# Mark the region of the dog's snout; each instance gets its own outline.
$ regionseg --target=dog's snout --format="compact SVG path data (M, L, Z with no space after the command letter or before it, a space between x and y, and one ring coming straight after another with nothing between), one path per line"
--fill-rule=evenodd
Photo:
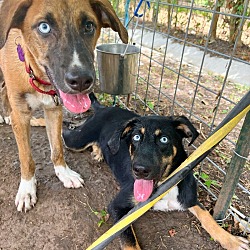
M150 172L150 170L144 166L138 165L134 165L133 168L134 173L137 178L147 178L149 176Z
M93 76L91 74L85 73L81 73L67 72L65 75L65 80L69 87L72 89L80 92L85 90L89 88L92 84L94 80Z

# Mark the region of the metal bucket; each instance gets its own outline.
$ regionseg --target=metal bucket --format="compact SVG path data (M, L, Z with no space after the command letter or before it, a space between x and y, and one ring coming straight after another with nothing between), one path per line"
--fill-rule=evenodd
M135 85L138 68L138 56L140 49L134 45L120 44L103 44L96 47L99 76L100 86L101 91L106 93L115 95L124 94L129 94L133 92L135 88Z

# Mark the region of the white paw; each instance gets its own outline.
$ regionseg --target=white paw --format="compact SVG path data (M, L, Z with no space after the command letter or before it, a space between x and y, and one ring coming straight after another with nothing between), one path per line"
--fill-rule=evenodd
M8 117L4 117L5 122L7 125L11 125L11 120L10 116L6 116Z
M62 166L55 166L54 168L57 176L63 183L66 188L80 188L84 182L80 175L74 171L72 170L67 166L66 167Z
M35 177L32 177L31 180L28 181L21 178L21 181L19 187L18 192L16 196L15 203L16 206L18 211L22 211L24 209L25 212L31 209L35 204L37 200L36 191L36 181Z
M0 124L4 124L4 123L8 125L11 125L11 120L10 116L5 116L5 117L0 115Z
M4 118L0 115L0 124L6 123L5 122Z

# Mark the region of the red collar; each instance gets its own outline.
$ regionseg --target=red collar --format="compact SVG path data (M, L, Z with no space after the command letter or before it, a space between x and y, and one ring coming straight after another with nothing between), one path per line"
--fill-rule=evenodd
M38 78L35 76L33 71L30 66L28 66L25 64L26 71L29 75L30 79L29 77L29 82L34 89L40 93L45 94L51 95L53 96L57 95L55 90L53 90L45 91L41 89L36 85L35 85L34 81L36 81L40 84L48 86L52 84L50 83L45 81L39 78Z
M40 84L48 86L52 84L36 77L34 74L34 73L30 66L27 66L25 62L24 52L23 51L20 44L18 44L17 47L17 51L20 62L21 61L25 63L26 72L28 73L30 78L29 77L29 82L34 89L40 93L55 96L57 95L56 91L54 90L45 91L41 89L36 85L35 85L34 81L36 81Z

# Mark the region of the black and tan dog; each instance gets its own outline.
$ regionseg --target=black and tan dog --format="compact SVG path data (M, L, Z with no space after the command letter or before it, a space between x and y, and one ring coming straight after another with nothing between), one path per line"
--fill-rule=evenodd
M129 111L115 107L102 107L97 101L94 95L91 94L92 104L96 113L87 119L85 123L73 130L65 129L63 133L64 142L67 147L74 150L83 150L89 146L100 147L102 153L105 160L112 170L120 185L120 191L109 206L109 213L115 222L122 218L128 211L134 207L136 203L146 201L157 187L161 181L178 167L187 157L186 153L183 147L182 142L183 138L191 138L190 145L196 138L199 134L188 119L183 116L164 117L162 116L149 116L143 117ZM155 205L153 209L166 211L173 210L183 210L187 209L193 213L199 220L208 233L226 249L231 250L249 249L247 240L243 238L233 236L220 227L209 213L201 206L197 200L197 193L196 182L191 171L187 177L183 180ZM139 250L140 248L135 236L133 229L130 227L121 234L122 249L129 250Z
M11 110L11 121L18 147L21 170L21 180L15 202L18 211L30 209L37 201L36 191L35 164L32 158L30 143L30 121L33 109L43 108L45 115L46 127L51 149L51 158L54 165L56 174L67 188L79 188L82 184L82 178L66 165L63 154L63 147L61 139L62 117L62 109L61 102L70 112L79 113L86 111L90 106L90 101L88 95L95 81L94 58L94 50L102 27L110 27L120 35L122 41L126 43L128 39L127 32L118 18L108 0L1 0L0 19L0 67L4 76L8 104Z

